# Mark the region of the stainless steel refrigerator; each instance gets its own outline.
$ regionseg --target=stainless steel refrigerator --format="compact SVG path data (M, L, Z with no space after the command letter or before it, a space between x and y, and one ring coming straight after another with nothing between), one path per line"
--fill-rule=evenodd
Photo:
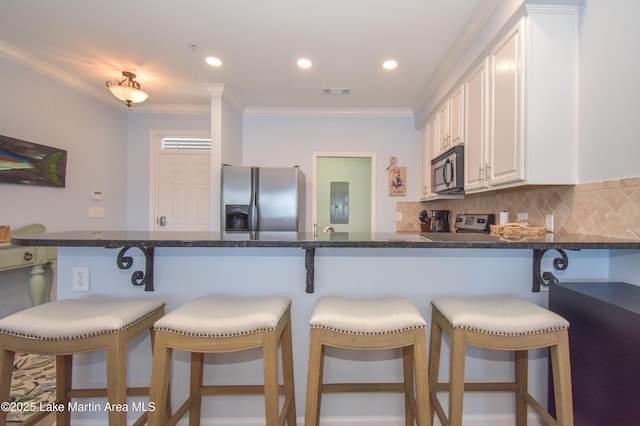
M304 231L304 211L305 199L304 195L305 177L298 166L287 168L230 166L222 165L221 188L221 231L291 231L300 232Z

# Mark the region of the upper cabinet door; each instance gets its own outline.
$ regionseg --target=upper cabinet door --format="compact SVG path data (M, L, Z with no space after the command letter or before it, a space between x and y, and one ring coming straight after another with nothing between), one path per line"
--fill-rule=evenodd
M449 102L449 118L450 140L450 144L449 148L460 144L464 142L463 138L464 124L464 93L463 86L461 86L451 95Z
M438 128L437 133L438 137L437 142L438 143L437 147L436 156L443 152L447 150L450 144L451 137L450 133L449 124L449 105L448 101L443 103L437 114Z
M492 113L490 119L490 145L488 178L491 185L525 180L524 155L524 86L525 80L524 57L524 17L516 26L495 46L490 55L491 69Z
M488 164L487 153L488 149L487 145L488 139L487 134L488 114L488 76L489 72L488 59L485 58L477 68L469 75L464 84L464 88L466 100L465 107L465 190L469 191L487 188L486 168Z
M433 153L435 158L439 155L459 144L463 143L464 119L464 92L462 84L440 105L435 115L437 121L436 140Z

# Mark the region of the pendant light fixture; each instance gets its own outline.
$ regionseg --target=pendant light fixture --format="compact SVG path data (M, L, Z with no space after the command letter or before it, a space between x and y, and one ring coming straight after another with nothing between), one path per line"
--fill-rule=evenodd
M132 103L139 103L144 101L148 98L148 94L140 89L140 84L135 80L136 76L133 72L123 71L122 74L124 78L121 80L106 81L106 85L114 96L126 103L129 108Z

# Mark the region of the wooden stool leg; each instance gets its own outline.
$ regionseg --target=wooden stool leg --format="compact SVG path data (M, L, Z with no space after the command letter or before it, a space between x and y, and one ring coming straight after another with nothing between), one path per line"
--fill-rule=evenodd
M166 406L169 399L169 379L171 370L172 354L173 349L167 346L167 336L163 333L156 333L154 344L152 369L150 387L150 402L155 403L155 410L149 411L148 422L149 425L161 425L165 424L167 419L170 415L169 407Z
M416 385L416 412L415 414L418 426L427 426L432 424L429 416L431 411L429 397L429 376L426 364L427 360L426 339L423 328L414 330L415 338L415 342L413 348L413 354L414 370Z
M438 406L437 395L437 386L439 382L439 373L442 338L442 330L439 324L432 318L431 324L429 350L428 364L429 398L430 403L429 414L432 423L434 422L435 414L435 407Z
M277 426L279 414L279 397L278 374L278 344L276 332L270 332L264 334L263 347L263 363L264 385L265 411L266 426Z
M308 368L307 391L306 398L305 419L304 426L318 426L319 422L320 408L321 404L322 384L324 357L325 348L320 341L320 334L321 330L312 327L310 335L310 346Z
M285 403L285 407L288 407L288 412L286 416L288 426L296 426L297 419L296 418L294 380L291 327L290 322L285 328L281 336L281 353L282 358L284 387Z
M127 426L127 411L121 411L116 407L122 407L126 410L127 398L127 343L125 339L120 336L115 336L108 345L106 352L107 386L107 400L112 408L108 413L109 423L110 426Z
M521 351L515 351L514 355L515 377L516 388L515 397L516 426L527 426L527 416L528 404L524 396L528 393L528 350L523 350Z
M202 395L201 396L203 381L204 353L193 352L191 353L190 374L190 396L191 404L189 410L189 426L199 426L201 417Z
M559 343L550 348L554 385L555 400L558 426L573 426L574 422L573 415L573 409L571 379L569 343L567 330L563 330Z
M415 399L414 378L414 348L411 346L402 347L403 357L403 366L404 388L405 412L405 426L413 426L414 422L417 418L417 414L414 410L415 405L419 402Z
M72 373L73 355L56 355L56 402L64 404L66 408L71 400L68 395L72 385ZM70 412L66 410L56 412L56 426L70 426Z
M9 401L11 388L12 377L14 360L15 360L15 352L4 349L0 349L0 402L5 402ZM4 410L0 410L0 424L7 424L7 416L8 412Z
M450 337L450 375L449 398L449 426L462 426L463 399L464 397L464 382L465 358L466 346L462 338L458 337L456 329Z

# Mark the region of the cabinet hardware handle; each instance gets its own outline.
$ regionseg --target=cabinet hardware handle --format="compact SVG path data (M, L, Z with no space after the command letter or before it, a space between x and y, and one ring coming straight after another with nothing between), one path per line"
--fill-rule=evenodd
M33 253L29 252L25 252L23 258L25 261L29 261L33 259Z

